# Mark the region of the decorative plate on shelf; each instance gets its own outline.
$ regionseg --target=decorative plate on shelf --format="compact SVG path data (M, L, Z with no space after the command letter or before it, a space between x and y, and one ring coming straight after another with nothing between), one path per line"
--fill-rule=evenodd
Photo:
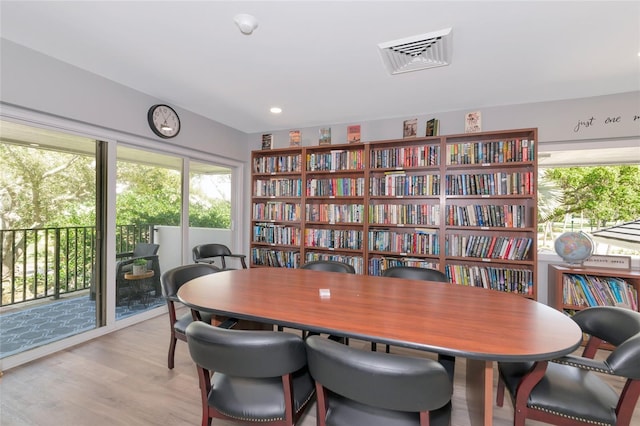
M554 243L554 247L557 254L567 263L571 265L582 265L583 262L590 257L593 252L593 243L587 234L580 232L565 232L556 239Z

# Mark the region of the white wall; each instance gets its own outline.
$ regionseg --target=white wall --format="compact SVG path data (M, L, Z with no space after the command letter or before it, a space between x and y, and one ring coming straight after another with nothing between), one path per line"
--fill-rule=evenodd
M117 132L122 139L141 138L160 144L170 145L198 152L211 153L221 157L248 163L251 150L261 148L261 133L249 135L185 110L176 108L181 117L182 129L177 137L169 141L157 138L147 126L146 114L150 106L162 101L0 38L2 57L0 64L0 106L9 105L91 125L109 132ZM482 113L482 128L486 131L534 127L538 128L539 142L561 144L567 142L584 140L594 143L605 143L610 139L627 140L631 146L637 145L640 138L640 91L588 98L529 104L512 105L478 109L472 106L464 110L443 112L428 110L416 112L413 116L361 122L363 141L402 138L402 123L405 119L418 117L419 123L419 134L423 135L427 119L434 118L440 119L440 134L455 134L464 132L464 114L479 109ZM244 192L238 205L243 212L242 223L235 225L235 232L242 234L242 251L248 254L250 219L250 167L244 167ZM333 143L341 143L341 138L346 138L346 128L349 123L327 123L322 127L331 126ZM317 145L319 127L302 128L302 145ZM288 147L288 131L274 132L274 147ZM540 267L539 295L543 301L546 290L546 267Z

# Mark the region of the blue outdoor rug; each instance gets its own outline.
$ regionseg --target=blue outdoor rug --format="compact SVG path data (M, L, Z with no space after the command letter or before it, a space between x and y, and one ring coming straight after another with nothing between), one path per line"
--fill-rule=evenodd
M61 301L56 301L48 304L0 315L0 358L15 354L65 338L96 327L96 318L95 302L87 296ZM149 300L147 306L141 303L133 303L129 306L116 306L116 319L119 320L165 304L163 297L156 297Z

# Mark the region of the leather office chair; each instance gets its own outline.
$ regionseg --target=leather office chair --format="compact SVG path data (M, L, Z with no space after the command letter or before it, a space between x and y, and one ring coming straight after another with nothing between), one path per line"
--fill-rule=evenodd
M433 281L449 283L449 280L445 274L438 270L426 268L410 266L395 266L387 269L383 271L382 276L387 277L393 277L418 280Z
M154 271L153 282L153 291L155 296L159 295L160 291L160 275L159 258L157 254L159 250L159 245L150 243L136 243L133 252L128 252L118 253L115 258L119 259L116 265L116 289L117 305L120 305L125 298L130 304L131 300L132 285L136 285L127 281L124 277L125 273L132 272L133 268L133 264L136 260L143 259L147 260L147 270Z
M355 274L355 269L352 265L338 261L326 260L309 261L301 266L300 269L314 270L318 271L333 272ZM328 337L333 340L348 344L348 338L345 338L332 335ZM303 338L310 334L303 330ZM278 327L278 331L282 331L282 327Z
M451 405L450 401L453 389L452 384L444 368L434 360L359 350L324 339L318 336L311 336L306 340L308 368L316 384L318 425L365 425L370 426L449 425Z
M237 421L245 424L254 422L271 425L294 425L304 412L315 393L314 384L306 366L306 353L303 340L298 336L288 333L269 331L230 330L218 328L202 322L194 322L187 327L186 333L190 354L197 366L202 402L202 426L209 426L212 418L218 418Z
M497 396L497 406L503 406L505 387L512 397L514 408L514 426L524 426L526 418L557 425L605 425L628 426L640 393L640 313L620 307L593 307L578 312L573 317L583 331L590 336L582 356L570 355L551 361L507 363L503 362L498 363L499 378ZM600 378L599 374L615 375L627 379L620 395L608 384ZM614 350L601 362L593 359L603 340L614 346Z
M397 266L386 269L381 276L388 277L394 277L407 279L431 281L449 283L449 280L443 272L434 269L408 266ZM438 360L446 367L452 381L453 379L455 364L455 357L448 355L438 354ZM372 350L376 351L376 344L372 342ZM386 345L386 352L388 353L390 349L388 345Z
M177 293L180 287L185 283L195 278L220 271L219 269L209 264L190 264L177 267L163 273L161 279L162 294L166 301L168 309L171 334L168 355L168 368L173 370L174 366L175 349L178 340L187 341L186 334L186 328L193 320L193 313L189 312L177 317L175 302L179 302L177 297ZM200 313L200 319L210 323L212 314Z
M213 264L219 259L221 263L221 270L232 269L234 268L227 268L226 258L233 258L239 260L243 269L247 269L246 260L245 262L246 256L242 254L233 254L226 245L213 243L209 244L203 244L193 247L192 252L192 256L195 263L204 263Z
M355 274L355 268L351 265L341 262L329 260L319 260L308 262L299 267L300 269L315 270L320 271L333 272L348 273Z

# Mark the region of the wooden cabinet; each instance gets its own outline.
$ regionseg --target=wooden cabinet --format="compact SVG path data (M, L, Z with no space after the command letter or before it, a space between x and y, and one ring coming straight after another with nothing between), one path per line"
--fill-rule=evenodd
M638 311L638 293L640 289L640 271L635 271L599 268L571 268L567 266L555 265L548 265L548 302L550 306L571 314L576 311L592 306L612 305L623 306Z
M521 129L505 131L380 141L367 143L332 145L253 151L252 196L253 207L251 253L251 267L268 266L296 267L309 260L330 259L351 263L360 274L378 275L387 268L398 265L413 265L443 270L457 284L480 286L537 298L536 281L537 129Z

